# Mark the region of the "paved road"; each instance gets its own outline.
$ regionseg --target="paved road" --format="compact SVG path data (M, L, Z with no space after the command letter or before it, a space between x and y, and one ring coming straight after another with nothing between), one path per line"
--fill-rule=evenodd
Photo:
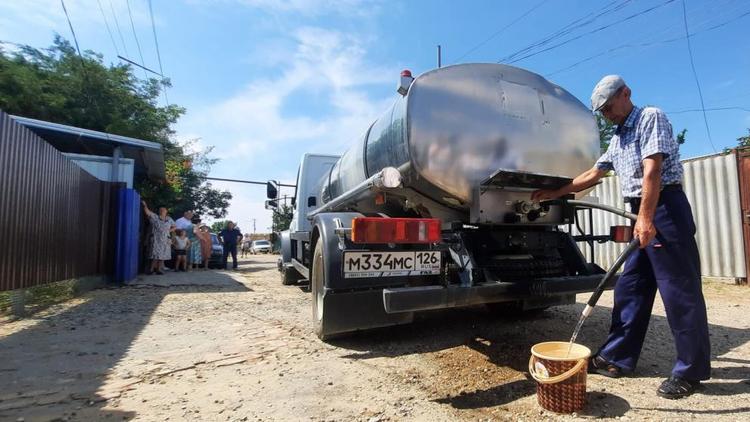
M0 325L0 420L125 420L398 420L506 420L571 419L539 410L534 398L535 388L525 371L531 344L568 337L583 304L551 309L536 318L501 318L480 307L422 314L411 325L374 330L328 344L319 341L309 331L310 306L309 294L294 286L281 286L273 256L253 256L242 263L241 270L182 273L145 277L128 287L98 290L24 320ZM656 398L652 393L669 369L673 351L664 312L658 304L636 377L618 380L589 376L589 405L578 417L616 417L636 419L681 419L742 420L750 410L750 288L711 283L706 289L714 350L714 377L702 393L677 403ZM601 305L584 328L580 341L594 347L606 333L611 294L605 294Z

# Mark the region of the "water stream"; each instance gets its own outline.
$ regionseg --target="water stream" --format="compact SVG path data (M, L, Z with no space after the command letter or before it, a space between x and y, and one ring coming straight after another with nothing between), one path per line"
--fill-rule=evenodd
M571 338L566 356L566 358L569 357L570 352L575 341L582 327L582 326L586 319L586 315L581 315L581 316L576 326Z

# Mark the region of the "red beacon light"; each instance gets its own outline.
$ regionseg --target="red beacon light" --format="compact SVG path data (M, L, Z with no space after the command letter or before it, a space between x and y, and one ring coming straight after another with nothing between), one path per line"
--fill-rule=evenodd
M407 94L410 86L414 79L410 70L404 69L401 73L399 83L397 87L397 92L403 96Z

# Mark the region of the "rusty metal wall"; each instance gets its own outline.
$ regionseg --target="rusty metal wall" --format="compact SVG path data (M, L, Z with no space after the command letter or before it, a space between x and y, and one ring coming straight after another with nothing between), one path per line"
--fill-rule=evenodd
M14 121L0 110L0 209L0 291L22 288L84 276L110 273L112 266L112 204L114 184L100 181L87 173L35 134Z
M740 184L738 176L737 160L734 154L716 154L708 156L683 160L684 174L683 186L691 206L697 228L696 239L700 250L702 274L709 277L722 277L740 279L747 278L740 198ZM627 208L623 202L617 177L608 177L587 196L605 204ZM608 268L623 249L623 245L617 245L610 242L595 246L595 262L604 268ZM595 210L593 228L595 234L607 234L611 225L628 224L623 218ZM590 259L590 251L582 242L581 247L586 257ZM588 224L584 222L584 230L588 230Z

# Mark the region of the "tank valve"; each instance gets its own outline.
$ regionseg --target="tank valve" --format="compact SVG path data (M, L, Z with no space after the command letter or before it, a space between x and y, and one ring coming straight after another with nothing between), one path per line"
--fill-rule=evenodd
M516 214L520 217L525 217L529 222L533 222L546 215L549 209L548 206L546 209L538 203L529 201L517 201L515 205Z

